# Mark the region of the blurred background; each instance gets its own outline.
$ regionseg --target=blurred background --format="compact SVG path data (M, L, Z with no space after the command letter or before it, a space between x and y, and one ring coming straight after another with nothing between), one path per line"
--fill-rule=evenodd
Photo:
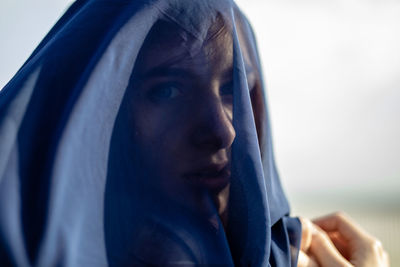
M349 214L363 227L381 240L390 255L392 266L400 266L400 0L237 0L238 4L247 15L255 30L264 68L276 159L279 171L294 214L313 218L331 212L341 210Z
M381 240L390 254L392 266L400 266L400 79L400 0L236 0L237 3L248 17L255 30L264 70L273 134L275 155L281 178L292 206L292 214L313 217L339 210L347 212L366 229ZM72 2L71 0L1 0L0 5L0 89L11 78L47 32Z

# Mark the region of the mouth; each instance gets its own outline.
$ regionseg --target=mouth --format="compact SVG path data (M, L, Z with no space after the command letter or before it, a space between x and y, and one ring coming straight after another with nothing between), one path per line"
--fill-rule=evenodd
M231 173L229 164L225 163L224 164L214 165L210 165L193 172L190 172L184 175L184 178L190 183L196 186L202 187L214 191L218 191L224 189L228 185L230 181Z

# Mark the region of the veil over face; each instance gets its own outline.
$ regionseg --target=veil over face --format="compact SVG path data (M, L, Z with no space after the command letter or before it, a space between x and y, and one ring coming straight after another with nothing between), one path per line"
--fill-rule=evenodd
M274 162L262 74L254 36L248 21L233 2L228 0L155 0L119 1L78 0L66 12L0 94L0 262L6 265L36 266L173 265L191 266L216 264L245 266L296 266L301 232L299 221L289 216L289 206L282 189Z

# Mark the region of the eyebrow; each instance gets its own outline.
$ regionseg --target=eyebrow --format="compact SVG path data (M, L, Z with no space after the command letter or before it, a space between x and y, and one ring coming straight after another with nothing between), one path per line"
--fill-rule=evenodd
M189 77L194 78L196 75L192 72L185 69L181 68L166 66L158 66L153 68L152 68L144 73L144 74L139 76L143 79L144 79L156 77L178 77L176 78ZM222 74L223 79L230 80L232 76L232 69L226 69Z
M153 68L152 68L146 72L142 75L141 76L142 78L161 77L169 76L180 77L192 77L193 75L192 73L182 68L171 67L165 66L158 66Z

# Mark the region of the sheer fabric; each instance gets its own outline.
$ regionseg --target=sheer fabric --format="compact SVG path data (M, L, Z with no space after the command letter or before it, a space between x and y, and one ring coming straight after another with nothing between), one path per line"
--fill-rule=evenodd
M264 88L254 35L247 20L232 1L194 0L78 0L66 12L0 94L0 260L3 266L125 266L147 265L166 266L229 265L244 266L295 266L301 231L299 221L289 216L289 206L282 189L274 162Z

